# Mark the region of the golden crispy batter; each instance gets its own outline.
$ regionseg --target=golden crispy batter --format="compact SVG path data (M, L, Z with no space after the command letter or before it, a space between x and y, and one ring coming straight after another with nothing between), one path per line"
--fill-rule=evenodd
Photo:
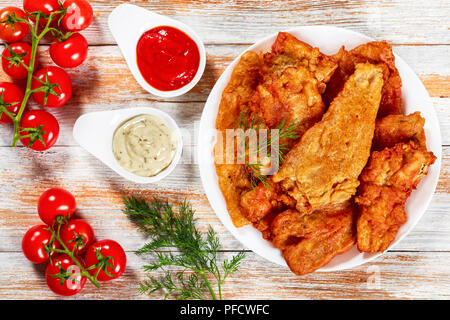
M274 220L272 224L273 241L274 245L281 249L284 257L291 270L297 275L301 275L315 271L325 265L334 257L351 249L355 243L355 239L354 214L355 210L352 202L348 201L335 208L329 208L325 210L316 211L311 214L306 215L294 210L289 210L278 215Z
M359 184L358 177L365 165L369 156L375 125L375 121L381 97L381 89L383 85L382 69L369 63L357 65L355 72L345 84L344 88L335 99L321 121L308 130L287 155L285 163L281 166L280 171L273 176L273 181L294 180L295 193L290 194L297 200L297 210L302 211L309 211L324 205L342 202L354 195Z
M288 67L280 75L269 78L261 84L257 86L256 92L252 100L251 109L253 114L259 114L269 128L277 128L284 120L286 125L290 125L295 118L297 131L300 137L314 124L321 119L325 109L321 96L318 90L318 82L307 68L303 67ZM290 140L293 146L296 140Z
M323 233L328 233L335 232L338 228L342 226L343 221L347 219L349 212L354 212L354 207L350 201L346 201L342 203L317 210L310 214L301 213L297 210L289 209L277 215L273 220L271 226L272 240L275 246L281 249L283 249L293 241L298 240L301 238L309 238L317 236Z
M234 128L242 111L249 108L248 104L255 91L259 78L259 73L262 61L261 56L253 52L245 52L234 69L231 77L227 86L223 91L222 98L216 120L216 128L220 130L218 133L219 137L225 137L224 130ZM240 201L241 195L251 189L250 181L244 165L231 163L227 162L225 157L230 150L225 149L226 140L223 138L218 140L215 149L216 170L218 177L219 186L226 201L228 211L233 222L237 228L250 223L241 210L240 205ZM234 151L230 158L234 159ZM221 152L217 151L222 147Z
M402 111L402 103L401 92L402 82L398 71L395 66L395 57L389 44L384 40L379 42L370 42L359 46L348 52L343 48L332 58L337 62L339 66L327 85L327 89L323 97L326 104L329 105L341 90L344 83L354 71L356 64L368 62L380 66L383 70L383 74L384 84L382 92L382 97L378 117L383 117L392 114L400 114Z
M430 152L416 144L413 140L408 143L400 143L391 148L386 148L382 151L373 151L368 164L360 176L361 183L356 200L359 206L359 216L357 220L357 239L358 249L363 252L384 252L395 238L399 228L407 221L404 205L411 192L428 172L428 168L437 158Z
M259 81L260 73L260 69L262 65L262 59L260 55L254 52L248 51L243 54L240 60L235 67L227 86L223 91L216 121L216 129L227 129L234 128L236 122L239 118L241 112L248 109L248 105Z
M294 119L296 120L296 128L299 137L322 117L325 107L321 95L332 74L337 67L336 63L317 49L312 47L289 34L281 32L272 47L271 52L264 54L264 63L261 70L262 80L258 87L250 105L253 114L262 119L269 128L276 128L284 121L286 126L291 124ZM282 141L290 148L295 144L295 140Z
M289 33L281 32L280 31L275 42L272 46L272 52L264 54L263 76L271 78L274 76L280 76L287 67L296 67L301 66L307 68L319 82L321 91L325 88L324 84L328 82L331 76L337 68L337 64L327 56L321 53L318 48L313 48L308 44L299 40Z
M216 170L218 177L219 186L226 201L228 212L235 226L240 227L250 223L241 210L240 204L241 196L252 188L245 168L243 165L235 164L216 164Z
M380 119L377 119L372 147L373 150L380 151L387 147L392 147L396 144L402 142L407 142L412 140L422 147L426 149L426 139L424 129L425 119L421 117L420 112L416 112L407 116L403 115L390 115Z
M279 185L273 183L270 179L266 181L270 187L266 187L261 183L255 188L242 195L241 202L241 206L249 221L251 221L256 229L260 230L263 234L264 238L270 239L271 235L269 230L268 230L272 220L277 214L289 208L294 208L296 203L294 199L285 194Z

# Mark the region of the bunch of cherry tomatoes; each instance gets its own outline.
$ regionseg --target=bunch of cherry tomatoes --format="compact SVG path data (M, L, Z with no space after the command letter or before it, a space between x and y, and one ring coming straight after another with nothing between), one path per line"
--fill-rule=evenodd
M71 296L81 291L88 279L99 288L99 281L106 281L118 278L124 271L126 267L126 255L121 245L112 240L95 241L94 231L88 223L81 219L71 219L76 209L76 200L70 192L60 188L53 188L44 192L41 196L38 203L38 213L40 218L45 224L32 227L26 233L22 241L22 249L26 258L33 263L40 264L49 262L46 269L46 281L49 288L58 295Z
M6 44L2 56L2 69L14 80L27 79L32 82L25 92L16 84L11 82L0 82L0 104L3 104L12 116L17 116L23 101L31 96L35 102L44 107L55 108L63 106L69 99L72 93L72 85L70 77L63 68L73 68L82 64L88 56L88 43L84 36L78 32L85 29L91 24L93 17L93 9L87 0L65 0L63 4L58 0L23 0L23 9L16 7L7 7L0 10L0 37ZM26 146L39 151L46 150L54 145L59 135L59 124L55 117L49 112L42 110L27 110L20 116L20 141ZM53 62L58 66L49 66L39 69L39 62L32 54L32 45L22 41L30 31L30 24L22 22L17 22L17 18L32 21L36 24L36 12L40 12L38 24L40 28L44 28L52 14L61 11L65 13L53 16L49 30L53 38L49 51ZM0 118L0 123L13 123L12 117L3 112ZM33 41L40 41L39 35L33 29L31 32ZM42 87L47 87L46 91L39 91ZM34 64L32 69L30 65L34 59ZM37 134L34 139L32 132ZM31 72L33 78L28 78Z

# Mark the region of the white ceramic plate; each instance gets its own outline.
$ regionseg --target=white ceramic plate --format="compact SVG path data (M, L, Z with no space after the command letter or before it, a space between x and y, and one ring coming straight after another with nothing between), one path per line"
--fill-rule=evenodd
M210 94L203 112L200 125L198 157L202 182L207 196L212 207L224 225L244 246L270 261L285 266L287 266L279 250L270 243L262 238L261 233L250 225L237 229L233 224L227 210L225 201L218 185L218 181L213 160L213 148L216 136L215 127L215 122L222 93L230 78L232 71L239 60L240 56L231 63L218 80ZM423 178L418 187L411 195L406 204L406 211L408 215L408 221L400 229L390 248L396 244L409 233L427 209L437 184L441 165L441 138L438 120L430 98L426 90L415 73L399 56L395 55L396 59L396 64L403 82L402 96L404 103L405 115L419 110L422 116L426 119L425 128L428 149L432 151L437 158L436 162L432 165L427 176ZM343 44L349 50L356 46L374 40L360 33L334 27L322 26L296 27L287 31L301 40L319 49L324 53L330 55L336 53ZM343 254L336 257L320 270L325 271L334 271L354 267L375 259L381 254L360 253L356 247ZM256 52L269 50L276 38L277 33L259 41L247 49Z

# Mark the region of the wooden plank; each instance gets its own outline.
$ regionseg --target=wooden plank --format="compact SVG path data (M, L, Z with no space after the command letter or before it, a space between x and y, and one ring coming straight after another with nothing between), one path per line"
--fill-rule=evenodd
M392 299L450 299L450 281L448 277L448 267L450 260L450 252L428 252L414 253L404 252L402 253L388 253L376 261L353 269L336 272L318 272L300 277L294 275L286 268L268 262L249 252L238 272L227 280L223 288L224 299ZM138 294L136 289L139 282L146 278L141 268L151 257L139 257L132 253L127 253L127 269L123 276L118 279L103 283L101 290L88 283L80 294L66 298L56 296L46 286L44 274L45 265L31 265L21 253L0 253L0 299L7 299L69 299L161 299L162 295L158 292L150 296ZM233 253L224 253L219 259L229 258ZM152 272L153 277L161 277L161 272Z
M20 241L27 229L40 222L36 210L37 201L41 193L49 188L57 186L68 189L75 195L78 202L78 214L92 224L99 238L112 238L122 243L127 250L137 250L144 242L144 238L121 212L123 195L140 195L148 199L154 196L165 198L175 201L190 200L197 213L200 230L206 230L208 225L212 225L218 233L225 250L238 250L244 248L224 227L216 216L204 194L197 165L192 163L187 153L183 157L182 164L178 165L174 172L159 183L143 186L126 181L79 147L54 147L47 152L37 153L24 148L13 149L0 147L0 189L4 195L0 212L0 251L20 251ZM448 217L448 209L450 205L450 147L445 147L441 179L428 211L409 236L396 246L394 250L421 251L450 251L450 221Z
M89 60L82 66L73 70L69 70L73 81L73 96L67 105L58 109L49 109L58 119L62 128L67 128L62 130L58 145L76 145L72 138L71 129L76 119L82 114L88 112L124 108L132 106L152 106L166 111L173 115L180 125L186 128L193 134L195 130L195 121L199 120L204 105L209 93L216 81L227 65L248 46L239 45L212 45L207 47L209 61L203 78L197 86L189 93L179 98L165 99L158 98L149 94L140 87L134 79L127 67L118 48L114 46L91 47ZM450 46L419 47L415 46L399 46L394 48L419 75L433 98L433 103L438 113L444 145L450 145L450 119L448 113L450 102L450 66L439 62L445 61L450 53ZM0 131L0 146L6 146L10 145L11 130L5 129ZM47 53L48 47L42 47L40 54L41 65L47 65L51 63ZM0 75L0 80L11 81L2 71ZM431 53L436 58L430 59L422 59ZM34 108L36 105L31 98L29 107ZM171 103L162 103L158 101L167 101Z
M180 98L163 100L146 93L133 79L107 27L107 15L122 1L92 0L96 16L93 26L83 32L91 44L89 60L81 67L70 71L74 84L74 95L68 105L58 110L51 110L59 119L62 130L58 144L48 152L36 153L25 148L9 149L10 133L4 126L0 132L0 189L4 195L0 212L0 269L0 299L57 299L47 288L43 277L44 266L32 266L22 255L20 245L23 234L31 226L40 223L36 211L37 198L47 188L61 186L73 192L78 200L78 214L92 224L99 239L111 238L121 242L128 254L129 263L126 274L118 280L106 283L103 290L96 290L91 284L75 299L147 299L136 294L137 283L145 277L140 268L149 257L137 257L132 253L143 244L145 239L121 212L121 195L138 194L148 198L152 196L166 197L173 201L190 200L196 210L200 229L205 231L209 224L217 231L227 256L243 247L223 226L213 212L203 192L197 166L191 162L195 141L196 125L210 90L227 65L250 44L269 34L295 26L330 24L361 32L380 40L385 39L394 44L394 49L418 74L432 97L440 122L443 140L443 165L437 190L425 215L410 234L394 249L372 263L351 270L329 273L315 273L298 278L288 270L268 262L250 252L240 272L230 279L223 290L226 299L358 298L375 299L450 298L450 288L448 266L450 262L450 221L447 216L450 205L450 66L447 62L450 51L450 23L447 16L450 6L448 1L438 0L427 3L426 11L420 1L399 0L394 2L385 0L311 1L256 0L242 1L135 0L130 2L183 21L195 29L207 45L208 61L204 77L192 91ZM76 144L70 133L76 117L87 112L122 108L136 105L151 106L167 111L191 136L184 153L182 162L170 176L160 183L144 187L123 180ZM40 61L42 65L50 64L47 45L40 48ZM23 4L21 0L0 0L0 7ZM12 280L11 274L20 275ZM0 80L8 79L2 74Z
M262 0L239 1L201 0L170 0L158 1L134 0L129 2L160 14L166 15L179 20L187 24L197 31L205 43L252 43L270 34L297 26L308 25L331 25L341 27L360 32L377 39L384 39L397 44L450 44L448 12L450 8L449 2L445 0L428 1L425 8L423 2L406 0L394 1L385 0L381 1L375 0L324 1L318 0L303 1L299 0ZM113 44L114 40L108 29L107 22L108 15L113 9L125 1L113 0L96 0L91 2L95 12L95 18L93 23L84 33L91 44ZM22 6L22 0L0 0L0 7L11 5Z
M162 99L152 95L143 90L135 80L128 68L117 46L90 46L88 60L78 68L68 70L73 82L74 89L73 96L70 102L75 105L86 104L101 104L107 103L112 105L120 103L128 103L132 100L143 99L166 101L206 101L210 91L224 70L239 54L247 49L248 45L211 45L206 47L207 53L207 63L204 75L199 83L189 93L177 98ZM446 46L431 46L427 47L413 46L394 46L394 50L405 60L420 77L432 97L450 97L450 65L444 63L450 54L450 45ZM40 66L52 64L48 52L48 46L42 46L39 54ZM8 81L11 79L1 71L0 81ZM23 81L18 83L23 85Z
M110 104L106 103L98 105L85 104L79 105L75 100L58 109L45 109L57 117L61 130L56 146L79 146L73 138L72 131L73 126L77 118L82 114L98 111L109 110L116 110L133 107L153 107L166 112L172 116L183 130L185 144L191 145L196 143L200 119L204 104L203 102L164 102L139 99L132 102L124 103ZM450 119L449 114L450 98L431 98L439 119L443 145L450 145ZM8 125L3 125L0 131L0 147L6 147L11 145L12 133L12 126Z

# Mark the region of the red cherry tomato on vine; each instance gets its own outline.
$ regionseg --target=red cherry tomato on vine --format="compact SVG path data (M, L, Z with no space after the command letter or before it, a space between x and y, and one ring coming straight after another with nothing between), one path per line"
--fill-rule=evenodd
M80 31L86 29L91 23L93 19L93 10L91 6L87 0L67 0L63 4L64 8L68 8L66 14L63 18L61 23L64 28L68 31Z
M64 189L60 188L52 188L45 191L40 197L38 203L38 213L41 220L48 225L52 225L55 220L56 216L63 216L69 219L73 216L76 209L76 201L74 197L71 193Z
M26 36L29 31L29 27L27 23L22 23L16 22L18 23L4 23L0 24L0 39L6 42L16 42L22 40ZM26 13L21 9L17 7L5 7L0 10L0 21L7 21L9 16L15 15L15 17L24 19Z
M31 137L25 137L28 135L32 134L31 130L26 131L22 131L19 135L23 138L19 138L23 145L37 151L43 151L48 149L52 147L56 142L58 138L59 134L59 126L58 122L55 117L51 114L45 111L41 110L32 110L24 113L21 120L20 125L21 128L34 128L37 132L42 124L42 128L40 130L42 133L41 137L44 142L44 145L39 139L35 139L34 143L31 146L30 143L32 141Z
M105 261L106 259L108 263L112 264L112 266L105 266L106 271L112 275L113 277L108 276L103 270L100 270L98 275L97 280L102 281L106 281L110 280L115 279L122 275L125 270L126 266L126 255L123 249L120 244L115 241L111 240L104 240L93 243L87 250L85 256L85 261L88 268L92 266L97 264L99 261L97 254L97 249L102 256ZM98 267L87 271L93 276L96 275ZM111 257L108 259L106 258Z
M88 44L84 36L78 33L73 34L67 39L61 42L55 41L50 46L50 55L53 61L59 66L63 68L72 68L76 67L80 65L84 62L87 57L88 51Z
M24 10L30 12L30 13L38 11L40 11L46 15L50 15L52 12L60 10L61 8L58 2L58 0L24 0L23 2L23 6ZM46 25L48 19L44 19L40 18L39 23L41 25ZM32 22L33 20L35 23L36 18L32 18ZM54 18L51 20L56 21L57 19L58 18Z
M6 105L8 111L12 112L15 115L19 111L24 95L21 89L16 85L12 83L6 82L0 82L0 103ZM12 123L12 119L6 114L2 113L0 119L0 123ZM2 100L3 97L3 102Z
M26 68L18 61L11 61L6 58L12 57L10 52L6 47L2 54L2 67L5 73L9 75L12 79L22 79L27 78L28 72ZM30 66L31 54L32 49L30 45L24 42L18 42L10 45L10 47L16 55L20 55L26 53L24 57L20 59L26 66ZM36 69L38 65L38 60L35 58L34 69Z
M33 99L39 104L43 106L54 108L60 107L66 103L70 98L72 91L72 87L71 80L67 72L60 68L53 66L49 66L51 67L46 67L39 70L35 73L31 86L32 91L45 85L41 83L47 83L47 76L48 78L48 82L46 85L52 89L56 95L49 92L47 96L47 102L46 99L46 92L36 92L32 94Z
M87 248L94 242L94 232L91 226L85 221L81 219L72 219L74 220L69 220L67 224L63 224L60 231L60 235L61 239L71 252L75 246L76 248L74 252L79 255L85 252Z
M82 290L86 282L86 277L81 275L80 276L81 271L77 264L66 254L63 254L53 259L48 265L46 269L46 281L49 288L55 293L62 296L71 296L76 294ZM76 274L69 277L63 281L61 286L61 278L57 277L57 275L61 275L62 273L68 275L72 274ZM82 260L76 258L83 268L85 267ZM61 267L63 271L59 268Z
M22 249L24 254L27 259L33 263L38 264L44 263L49 261L49 257L44 245L49 246L52 235L50 231L46 230L49 227L46 225L38 225L29 229L24 236L22 240ZM51 247L55 249L60 248L59 242L55 239ZM50 256L54 257L56 254L56 252L51 252Z

